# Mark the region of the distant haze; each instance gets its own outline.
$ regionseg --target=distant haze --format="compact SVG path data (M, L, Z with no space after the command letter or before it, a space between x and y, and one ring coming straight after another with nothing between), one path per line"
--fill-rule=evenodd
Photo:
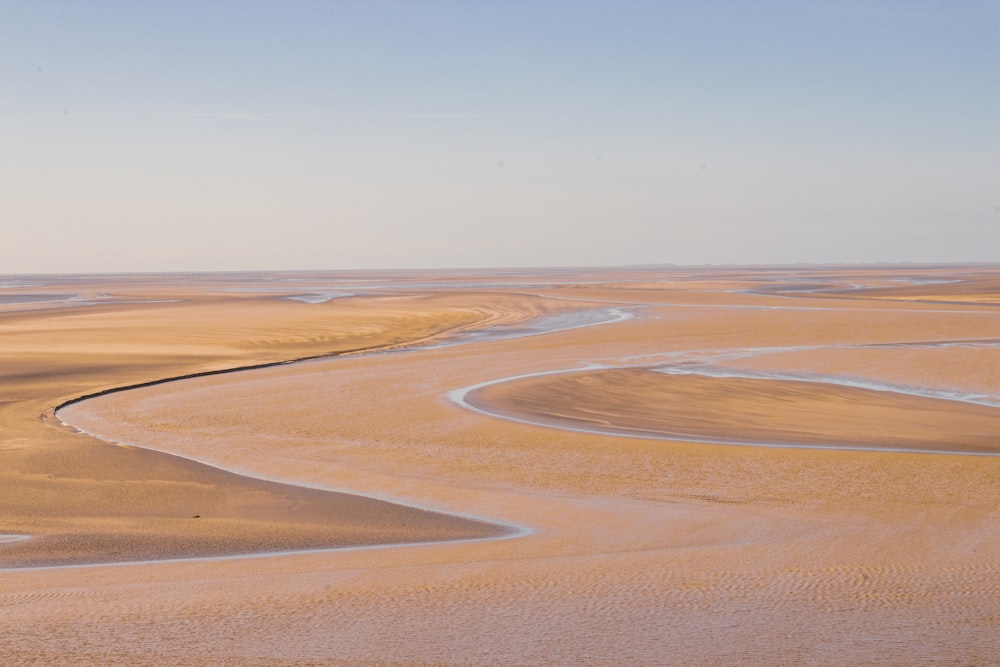
M1000 3L993 1L543 1L169 2L0 0L0 273L579 265L1000 260Z

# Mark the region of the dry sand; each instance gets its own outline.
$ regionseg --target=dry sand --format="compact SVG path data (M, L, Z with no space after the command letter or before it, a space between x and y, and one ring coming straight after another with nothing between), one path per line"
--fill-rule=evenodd
M1000 384L1000 314L996 299L999 271L987 266L826 269L694 269L451 274L245 276L47 278L0 294L84 295L82 299L0 300L2 506L0 532L34 537L0 544L0 563L7 568L61 562L71 566L0 571L0 654L8 664L260 664L401 665L994 664L1000 660L999 457L967 454L995 451ZM470 328L517 324L530 317L617 304L634 308L635 319L520 338L428 347ZM187 379L110 394L65 407L59 417L118 446L75 432L42 415L75 396L166 377L350 350L405 346L415 340L425 346ZM248 557L88 566L84 563L484 537L499 539ZM862 449L770 448L669 440L683 430L688 440L801 442ZM461 389L487 384L466 395L482 409L550 423L541 427L485 415L457 404ZM315 304L284 298L337 291L362 294ZM735 378L653 373L680 365L692 374L724 368ZM571 431L598 423L652 438ZM402 501L401 505L322 492L318 488ZM304 490L240 476L234 472L315 487ZM873 447L957 452L863 451ZM510 525L532 531L511 539Z

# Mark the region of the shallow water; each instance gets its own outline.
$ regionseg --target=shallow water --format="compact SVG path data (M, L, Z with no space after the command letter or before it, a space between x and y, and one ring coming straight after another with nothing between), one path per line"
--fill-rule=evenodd
M0 304L13 304L24 303L43 302L67 300L79 296L74 294L6 294L0 293Z

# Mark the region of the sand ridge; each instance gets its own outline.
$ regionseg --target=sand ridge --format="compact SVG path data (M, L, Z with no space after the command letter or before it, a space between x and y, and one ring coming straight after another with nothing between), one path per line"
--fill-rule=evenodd
M972 394L964 401L951 392L934 397L914 395L918 390L884 385L865 386L853 378L806 376L789 380L717 369L696 370L671 366L646 368L636 367L565 372L492 383L461 394L459 401L481 412L526 422L593 432L711 443L761 446L1000 455L1000 404L976 404L988 398Z

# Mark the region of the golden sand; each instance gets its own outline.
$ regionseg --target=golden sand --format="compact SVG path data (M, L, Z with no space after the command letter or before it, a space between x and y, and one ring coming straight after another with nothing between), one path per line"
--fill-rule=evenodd
M469 403L489 412L531 422L604 433L659 437L712 443L775 446L803 445L820 447L1000 454L1000 408L946 399L909 395L897 392L798 380L666 374L641 367L542 376L483 387L472 392Z
M311 304L284 299L288 292L225 292L261 284L250 277L80 281L31 289L46 293L99 292L176 303L31 306L0 311L0 349L4 354L1 534L32 534L32 539L0 543L0 563L7 567L50 562L79 563L506 535L506 539L259 557L0 571L0 654L11 664L648 665L699 664L992 664L1000 660L1000 569L998 457L966 454L997 449L993 402L1000 402L1000 314L993 302L998 271L978 266L890 269L653 270L381 277L393 290ZM170 382L102 396L63 408L59 416L119 447L38 418L74 396L169 376L452 337L460 330L615 304L634 308L635 319L528 337L346 356ZM682 426L691 437L946 450L954 454L734 446L662 439ZM809 376L805 381L656 374L650 368L681 363ZM461 389L541 372L476 389L481 407L551 421L541 427L484 415L457 404ZM250 480L188 459L260 477L402 501L397 505ZM561 429L551 419L657 432L659 438L631 438ZM923 396L829 384L830 375L924 391ZM511 539L508 524L532 531ZM299 276L332 284L337 276ZM462 515L417 512L411 505Z
M4 545L0 563L5 566L68 564L401 542L503 534L503 528L351 497L338 498L301 487L256 481L201 464L130 447L117 447L61 429L51 413L56 406L79 396L190 373L203 373L296 358L391 348L493 323L516 321L545 311L536 299L502 297L484 308L468 295L400 295L368 297L311 305L256 292L226 292L213 283L191 285L177 278L151 286L126 283L48 285L43 293L80 291L97 304L26 302L0 314L3 338L2 395L0 402L4 458L0 533L32 535L32 539ZM107 306L91 294L111 291L125 302ZM40 289L17 290L28 297Z

